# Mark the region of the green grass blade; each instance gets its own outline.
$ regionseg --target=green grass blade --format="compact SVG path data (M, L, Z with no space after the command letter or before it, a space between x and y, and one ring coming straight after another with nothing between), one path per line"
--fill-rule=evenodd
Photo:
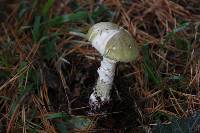
M41 16L36 16L35 19L33 27L32 36L33 41L36 42L39 40L41 33L40 34L41 31L40 26Z
M57 119L61 118L65 119L69 117L68 114L64 113L51 113L53 114L48 114L47 117L47 119Z
M51 27L52 26L59 26L66 22L81 22L87 19L88 17L88 12L86 11L79 11L79 12L68 14L60 16L57 16L51 19L44 23L42 23L46 25L46 24Z
M12 100L8 97L4 96L0 96L0 99L6 100L10 100L8 101Z
M21 0L20 3L18 14L18 17L21 18L23 17L25 13L31 9L31 6L26 3L25 0Z
M108 8L104 5L100 5L92 14L92 18L95 20L104 13L108 11Z
M156 85L160 85L161 81L161 78L155 70L155 66L153 64L152 59L151 61L149 53L149 49L148 45L144 45L142 49L143 57L144 58L143 61L144 68L145 72L150 80L152 80Z
M43 45L43 49L42 47L41 51L42 49L41 53L42 51L42 56L43 58L48 60L49 61L55 57L56 53L56 46L55 45L57 40L55 36L54 38L51 38L44 41L42 45Z
M48 16L48 13L54 2L54 0L48 0L45 4L42 10L42 12L44 16Z
M178 26L171 31L173 32L166 33L168 34L164 37L168 40L172 39L176 37L176 33L179 32L186 30L189 26L191 24L188 22L184 22L182 23Z
M188 22L182 22L184 23L180 24L180 26L179 26L174 29L173 30L174 33L180 32L186 29L186 27L187 29L190 23Z

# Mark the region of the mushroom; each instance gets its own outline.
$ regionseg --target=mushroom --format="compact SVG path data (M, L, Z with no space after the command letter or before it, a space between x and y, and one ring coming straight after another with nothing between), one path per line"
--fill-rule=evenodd
M113 80L115 73L116 62L129 62L135 60L138 54L138 50L135 44L135 42L131 35L128 31L121 27L117 25L110 22L101 22L92 26L89 30L86 36L87 38L91 43L94 48L103 56L103 60L101 61L101 65L98 70L98 73L99 77L97 81L96 85L93 89L93 93L90 95L89 102L91 109L91 110L96 111L101 109L101 107L110 101L110 91L112 88Z

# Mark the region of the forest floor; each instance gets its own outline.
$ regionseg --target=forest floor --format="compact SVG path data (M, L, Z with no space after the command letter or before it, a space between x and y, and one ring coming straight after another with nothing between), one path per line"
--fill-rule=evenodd
M109 132L166 133L200 133L200 38L200 1L196 0L100 0L93 1L77 0L21 0L19 3L11 0L0 0L0 133L23 133L27 132L34 133L38 132L47 133L88 132ZM115 23L127 29L133 36L140 51L140 54L136 61L127 63L118 63L117 65L111 97L112 99L112 105L106 114L97 113L89 116L88 100L94 86L98 77L97 70L100 65L101 57L99 53L95 50L87 40L75 34L86 33L93 24L106 21Z

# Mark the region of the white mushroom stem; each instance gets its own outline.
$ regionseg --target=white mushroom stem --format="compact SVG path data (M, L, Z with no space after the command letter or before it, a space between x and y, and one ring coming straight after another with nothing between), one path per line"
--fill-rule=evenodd
M90 97L89 103L93 110L99 109L103 104L109 102L110 96L110 90L112 89L112 85L115 73L115 71L116 61L108 59L108 58L103 57L103 60L101 61L101 65L98 70L99 78L98 78L96 86L93 88L93 92Z

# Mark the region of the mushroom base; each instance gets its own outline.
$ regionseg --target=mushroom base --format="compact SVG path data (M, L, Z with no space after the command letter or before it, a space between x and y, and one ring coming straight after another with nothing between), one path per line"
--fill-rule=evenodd
M101 65L99 69L98 70L99 77L97 81L97 83L93 90L93 92L90 97L89 101L90 107L92 111L97 111L101 109L101 105L102 106L107 103L109 103L110 97L110 91L112 88L113 78L114 78L116 62L107 58L104 57L102 61L101 60Z

